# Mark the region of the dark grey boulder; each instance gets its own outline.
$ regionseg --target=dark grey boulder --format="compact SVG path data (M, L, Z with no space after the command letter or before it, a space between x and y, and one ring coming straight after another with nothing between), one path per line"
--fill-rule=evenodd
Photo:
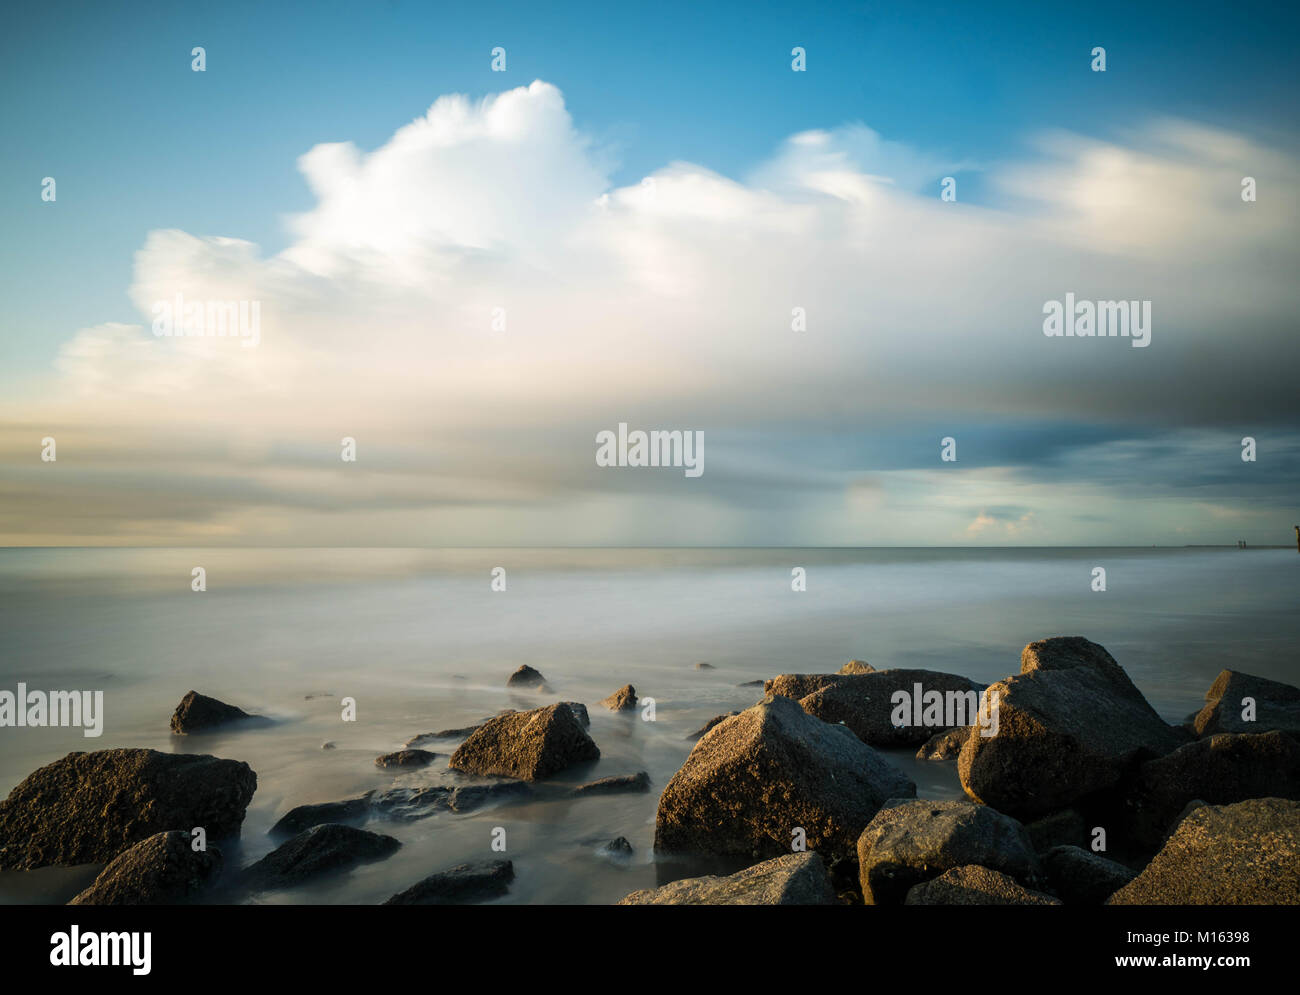
M1274 731L1256 734L1220 734L1186 744L1170 754L1144 763L1124 794L1133 821L1132 834L1140 846L1158 847L1188 803L1196 799L1209 804L1228 804L1256 797L1300 798L1300 742L1283 733Z
M656 819L656 850L733 855L762 859L789 852L796 828L804 830L808 849L821 851L828 858L854 855L858 835L888 798L915 796L915 785L899 770L846 729L808 716L793 700L771 695L763 701L720 724L699 741L661 794Z
M643 771L632 775L610 776L586 783L574 788L570 793L574 798L600 794L625 793L644 793L650 789L650 779L647 772Z
M598 856L616 860L625 860L633 854L633 845L624 837L620 836L602 845L597 851Z
M800 699L800 704L806 712L828 722L844 724L861 739L872 746L891 747L921 744L937 732L976 722L979 703L979 686L963 676L925 670L892 669L844 676ZM922 706L919 724L913 707L907 707L904 725L893 724L901 708L893 702L897 692L903 692L924 704L927 696L937 695L938 708Z
M916 758L922 760L956 760L965 742L972 730L972 726L962 726L937 733L926 741L917 751Z
M115 749L88 753L74 752L28 775L0 805L0 869L30 869L45 866L108 862L133 845L165 830L203 828L211 841L237 835L257 785L257 776L246 763L204 755L172 754L142 749Z
M1056 846L1042 856L1042 865L1053 890L1067 905L1101 905L1113 894L1135 877L1136 872L1122 864L1076 846Z
M1182 735L1165 723L1106 655L1056 655L1040 648L1021 664L1029 670L991 686L986 693L998 699L998 732L995 736L970 735L959 756L958 771L967 796L1020 818L1029 819L1068 807L1086 796L1115 786L1138 763L1171 752L1184 742Z
M914 886L907 894L904 905L1031 905L1044 906L1061 905L1060 900L1041 892L1024 887L1009 876L982 866L971 865L949 869L937 877Z
M547 707L524 712L513 712L496 717L472 734L452 755L449 766L467 773L513 777L524 780L543 779L574 765L599 759L601 753L569 706L558 703Z
M297 806L281 817L269 831L268 835L291 836L317 825L328 823L347 823L364 821L370 811L370 799L374 792L367 792L361 796L340 801Z
M406 821L425 818L438 812L449 811L465 813L490 805L525 801L534 797L534 792L526 783L516 781L456 786L436 785L396 787L372 793L369 803L370 811L379 817Z
M864 904L901 904L911 888L952 868L977 864L1008 874L1024 883L1036 883L1041 871L1028 834L1018 821L990 808L963 801L919 800L888 801L863 831L856 845Z
M111 861L96 878L92 885L70 900L69 905L166 905L181 904L192 899L210 883L220 868L222 857L220 850L214 847L195 851L190 832L169 831L155 834L129 848Z
M179 735L185 735L206 730L235 721L246 720L253 717L239 708L191 690L185 695L172 714L170 724L172 732Z
M465 863L433 874L385 901L383 905L437 905L468 904L498 897L507 893L514 874L512 862L506 858Z
M1204 805L1196 808L1181 821L1170 838L1142 872L1108 899L1107 905L1300 905L1300 802L1275 798L1252 799L1225 806Z
M400 767L405 768L417 768L426 766L438 758L439 754L421 749L413 749L409 748L376 757L375 765L382 768Z
M621 899L621 905L839 905L824 862L817 853L809 851L789 854L768 860L729 876L711 876L683 879L658 888L635 891Z
M401 847L400 842L393 837L339 824L321 824L300 833L246 869L243 876L247 886L258 889L267 889L292 887L319 875L352 867L360 863L384 859Z
M1194 731L1199 737L1221 733L1261 733L1278 729L1293 736L1300 736L1300 688L1237 671L1225 670L1220 673L1207 693L1205 705L1193 720ZM1245 702L1248 698L1254 700L1254 720L1249 720L1242 714L1247 711Z
M705 662L699 662L695 664L695 670L711 670L716 669L712 664Z

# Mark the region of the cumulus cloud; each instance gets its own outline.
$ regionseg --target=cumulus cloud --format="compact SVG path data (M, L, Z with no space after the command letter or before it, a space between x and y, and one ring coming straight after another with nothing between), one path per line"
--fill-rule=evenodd
M142 322L88 327L69 337L35 419L77 433L82 463L60 467L69 500L97 460L124 473L101 487L146 490L162 507L111 516L119 534L183 537L200 527L246 538L336 542L355 527L355 541L471 542L878 541L914 513L915 470L937 459L938 436L989 425L1108 424L1117 433L1245 422L1294 431L1292 323L1283 273L1295 271L1295 161L1245 137L1184 122L1160 121L1123 139L1044 135L1031 162L974 165L888 141L861 123L793 135L743 181L674 161L639 182L615 188L605 156L575 127L558 89L541 81L478 101L448 95L369 153L348 142L314 146L298 162L317 204L289 222L294 241L274 257L239 239L156 230L137 253L131 296ZM594 434L619 422L707 433L707 470L700 480L595 468ZM1126 341L1045 339L1041 305L1070 291L1082 297L1154 300L1152 348L1134 351ZM183 293L185 300L259 301L262 333L255 349L224 338L156 338L149 329L155 304ZM1050 499L1008 521L982 509L1004 501L962 470L968 495L951 505L929 494L945 534L1022 536L1043 522ZM24 471L10 477L0 536L77 534L42 497L50 481ZM983 168L1000 194L997 204L941 203L940 176ZM0 409L0 461L25 462L33 410ZM208 486L224 496L221 510L167 517L167 502ZM359 463L348 471L337 460L341 436L358 438ZM827 440L848 435L873 440L871 460ZM1264 204L1241 203L1241 176L1257 176ZM990 487L1009 478L985 458ZM807 331L791 331L795 308L806 313ZM917 523L907 535L934 537Z

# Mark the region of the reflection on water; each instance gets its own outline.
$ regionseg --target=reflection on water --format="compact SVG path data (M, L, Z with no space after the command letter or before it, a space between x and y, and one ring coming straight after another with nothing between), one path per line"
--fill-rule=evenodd
M506 707L527 707L538 700L504 690L507 675L523 662L543 671L557 698L587 703L601 760L556 779L562 784L646 769L653 782L651 793L571 799L542 796L527 804L367 826L404 842L395 857L288 891L255 896L263 902L374 903L458 861L492 858L492 829L504 826L517 877L503 902L605 902L702 868L654 863L652 848L657 794L691 750L687 735L713 715L752 705L762 691L736 685L782 672L835 670L846 660L955 671L987 683L1017 670L1020 647L1045 635L1082 634L1107 646L1165 718L1176 721L1197 707L1217 672L1227 666L1296 684L1300 555L1283 550L94 550L0 550L0 685L105 691L105 735L89 740L77 729L0 729L0 793L66 752L126 746L213 754L247 761L260 779L239 841L224 846L230 867L246 866L273 848L266 830L294 805L347 798L372 788L445 781L449 743L431 747L443 755L430 769L395 775L372 762L418 733L476 723ZM191 687L275 720L270 725L178 739L168 734L169 713ZM62 902L86 885L95 867L0 874L0 902ZM909 751L888 751L925 797L959 797L955 765L918 762ZM656 722L605 712L596 702L628 681L656 703ZM622 863L596 856L600 845L619 835L633 843L635 855ZM1090 591L1092 566L1107 566L1107 593ZM358 722L340 722L341 697L357 699ZM207 569L208 591L190 592L192 567ZM789 589L793 566L808 570L807 591ZM507 591L491 592L490 570L506 567Z

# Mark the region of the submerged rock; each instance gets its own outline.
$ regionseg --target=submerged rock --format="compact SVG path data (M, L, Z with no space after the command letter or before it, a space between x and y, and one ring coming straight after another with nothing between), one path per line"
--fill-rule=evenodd
M168 831L155 834L129 848L111 861L90 886L71 900L69 905L166 905L182 903L203 889L217 873L222 861L221 851L215 847L194 851L190 833L183 831Z
M540 672L528 665L522 665L511 674L507 681L507 688L545 691L549 689L543 676Z
M633 845L624 837L620 836L602 845L597 851L597 856L613 859L625 859L633 855Z
M496 859L460 864L448 870L437 872L385 901L383 905L432 905L465 904L505 895L514 876L512 861L505 859Z
M705 723L701 728L690 734L686 738L690 740L697 740L727 718L740 714L740 711L732 711L725 714L716 716Z
M1054 891L1068 904L1101 905L1114 893L1134 878L1136 872L1122 864L1076 846L1057 846L1048 851L1042 858L1043 866Z
M289 840L245 870L244 877L249 886L260 889L284 888L294 886L321 874L388 857L401 847L401 843L395 838L340 824L323 824L312 827Z
M648 792L650 785L650 779L647 772L643 771L635 774L605 777L575 787L570 793L573 798L597 794Z
M1200 736L1222 733L1260 733L1277 730L1300 737L1300 688L1237 671L1224 670L1218 676L1206 695L1206 704L1192 719L1195 733ZM1248 720L1245 715L1250 713L1245 702L1247 698L1254 699L1254 720Z
M466 813L491 804L525 801L533 798L534 792L527 784L517 781L508 781L455 787L440 785L413 787L399 787L373 793L370 799L370 810L381 817L400 820L420 819L442 811Z
M1205 805L1196 808L1181 821L1165 845L1141 873L1108 899L1107 905L1300 905L1300 801L1264 797L1224 806Z
M1050 906L1063 904L1057 899L1044 893L1023 887L1009 876L979 865L969 865L948 870L937 877L914 886L907 894L904 905L1027 905Z
M916 758L922 760L956 760L973 727L969 726L962 726L936 734L926 741L917 751Z
M827 722L842 723L866 743L875 746L919 745L936 733L958 725L967 725L975 722L979 704L979 686L963 676L932 671L894 669L846 676L803 697L799 702L805 711ZM906 706L906 722L900 726L893 723L900 707L894 703L894 694L904 691L917 706ZM928 696L937 696L937 708L928 700Z
M716 669L712 664L705 662L699 662L695 664L695 670L711 670Z
M253 717L239 708L191 690L185 695L172 714L170 724L172 732L179 735L184 735L205 730L234 721L245 720Z
M512 712L492 719L468 738L451 756L450 767L474 774L507 776L527 780L543 779L575 764L599 759L600 752L569 706L561 703L525 712Z
M375 761L376 766L383 768L397 767L414 768L426 766L437 758L439 754L419 749L413 749L409 748L377 757Z
M888 798L915 796L915 785L900 771L843 727L828 724L806 714L793 700L769 695L764 701L719 724L697 744L661 794L656 819L655 849L764 858L787 853L796 827L805 830L807 847L829 856L852 856L862 830Z
M314 826L329 823L346 823L363 821L369 815L372 792L367 792L361 796L340 801L297 806L281 817L269 831L268 835L288 836L295 835Z
M634 891L620 901L618 905L833 905L838 904L824 861L815 851L788 854L758 864L729 876L711 876L683 879L658 888Z
M1112 787L1138 762L1171 752L1183 743L1182 735L1162 720L1100 646L1071 638L1030 644L1022 664L1030 670L989 687L987 694L998 698L998 733L991 737L969 736L959 756L958 769L964 789L969 797L1021 818L1030 818L1068 807L1086 795ZM1059 641L1060 652L1052 651Z
M636 710L638 699L634 687L628 683L599 703L612 711L622 712Z
M1158 847L1188 803L1196 799L1209 804L1228 804L1256 797L1300 798L1300 743L1283 733L1275 731L1256 734L1218 734L1185 745L1169 754L1143 764L1125 796L1133 819L1133 836L1143 846Z
M526 801L534 798L534 791L527 784L517 781L507 781L488 784L458 786L452 792L450 798L450 808L457 813L466 813L491 804Z
M407 749L414 749L422 747L430 743L442 740L462 740L466 738L479 728L483 723L467 727L453 728L423 734L419 734L410 738L403 746Z
M237 834L257 784L257 776L246 763L204 755L168 754L146 749L115 749L88 753L74 752L28 775L0 805L0 869L30 869L44 866L107 863L131 846L158 833L178 828L204 827L209 839L217 840Z
M978 864L1033 884L1041 872L1028 834L1019 822L995 810L965 801L890 801L885 804L863 831L856 845L863 898L866 904L901 904L911 888L952 868Z

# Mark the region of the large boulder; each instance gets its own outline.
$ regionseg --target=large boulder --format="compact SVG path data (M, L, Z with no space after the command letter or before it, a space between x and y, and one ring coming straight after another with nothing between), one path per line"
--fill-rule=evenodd
M246 763L203 755L169 754L143 749L114 749L89 753L75 752L28 775L0 805L0 869L28 869L46 866L108 862L133 845L165 830L203 828L211 840L237 835L257 784L257 776Z
M1023 819L1050 813L1118 783L1139 762L1172 752L1185 741L1183 735L1164 722L1099 646L1091 653L1073 638L1042 641L1021 663L1029 670L991 686L985 694L997 701L998 731L994 736L970 735L959 754L958 771L967 796ZM1051 651L1057 642L1063 644L1061 653Z
M904 905L1017 905L1050 906L1063 904L1058 899L1038 891L1025 888L1009 876L982 866L970 865L950 869L933 879L917 884L908 892Z
M173 734L184 735L202 731L231 722L253 718L241 709L192 690L185 695L172 714L170 724Z
M129 848L111 861L90 886L71 900L69 905L167 905L184 903L210 882L220 868L222 857L220 850L214 847L196 851L189 832L176 830L155 834Z
M888 798L916 796L913 782L845 728L823 722L805 713L795 701L770 695L764 701L719 724L702 737L661 794L656 820L656 850L726 854L761 859L787 853L796 827L805 830L807 847L830 857L852 855L862 830Z
M1300 802L1277 798L1261 798L1224 806L1203 805L1194 809L1179 824L1162 849L1134 880L1109 898L1107 905L1300 905Z
M824 686L800 699L801 706L810 714L827 722L844 724L866 743L884 747L916 745L924 742L937 732L973 723L978 709L980 686L961 676L926 670L893 669L840 677L835 683ZM895 704L894 695L905 691L911 704L902 706ZM893 720L905 711L903 724L896 725Z
M838 903L825 863L815 851L787 854L755 865L730 876L711 876L683 879L658 888L632 892L620 901L619 905L833 905Z
M557 704L525 712L510 712L496 717L474 732L451 756L450 767L468 773L505 776L526 780L543 779L575 764L599 759L600 751L567 704Z
M857 851L863 899L866 904L901 904L911 888L952 868L978 864L1002 872L1027 883L1035 883L1041 871L1029 837L1021 823L990 808L963 801L890 801L878 812L859 837Z
M460 864L448 870L437 872L385 901L383 905L441 905L474 903L506 894L514 875L512 862L507 859L494 859Z
M1135 872L1126 866L1076 846L1064 845L1052 848L1041 858L1045 872L1054 892L1068 904L1101 905L1115 892L1134 878Z
M1240 672L1225 670L1219 674L1206 695L1206 705L1191 719L1195 733L1201 736L1223 733L1259 733L1278 730L1300 737L1300 688ZM1254 701L1254 720L1244 718L1243 712L1250 713L1243 701L1248 698Z
M359 863L378 860L388 857L402 845L393 837L339 824L324 824L315 826L292 838L245 870L244 879L251 888L264 889L292 887L320 874L351 867Z
M1189 802L1197 799L1209 804L1227 804L1258 797L1300 798L1300 743L1279 731L1255 734L1219 734L1184 745L1173 752L1143 764L1125 795L1133 820L1132 834L1140 846L1158 847Z

